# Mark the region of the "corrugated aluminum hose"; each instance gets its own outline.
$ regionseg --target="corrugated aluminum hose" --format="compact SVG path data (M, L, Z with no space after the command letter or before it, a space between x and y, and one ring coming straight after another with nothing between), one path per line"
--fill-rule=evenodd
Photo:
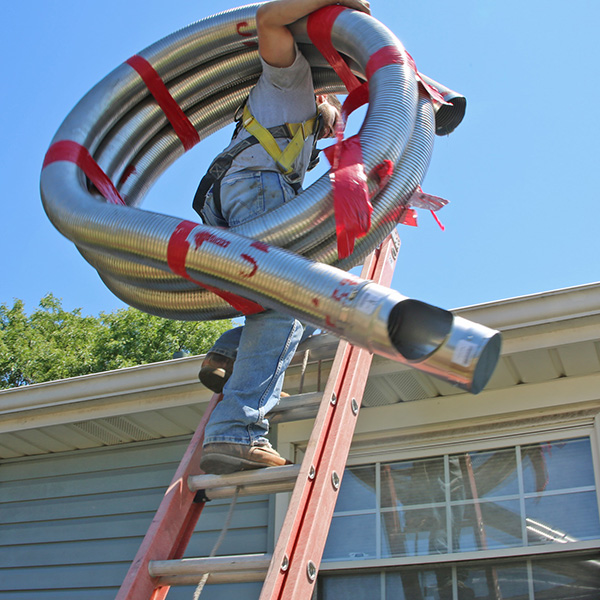
M500 351L496 332L481 330L474 357L467 374L458 378L425 365L451 338L457 322L451 318L444 326L446 332L432 350L431 342L416 343L422 349L404 357L398 350L397 327L386 321L407 298L371 282L355 280L361 291L345 304L332 300L332 293L348 275L345 271L359 263L392 232L425 174L431 157L434 135L451 132L464 115L464 97L434 83L451 105L434 105L419 83L408 59L384 65L369 76L369 108L359 135L373 209L370 233L358 239L350 257L338 260L331 182L327 173L291 201L260 218L225 231L137 208L154 182L187 149L229 123L261 73L257 50L255 15L258 3L205 18L153 44L103 78L70 112L53 139L41 174L41 195L46 212L57 229L71 240L108 286L123 301L146 312L171 319L206 320L232 317L241 314L218 294L234 294L265 307L283 311L386 356L432 372L473 392L480 355L489 354L490 343ZM351 10L342 10L331 28L331 41L357 77L364 81L367 63L376 51L392 46L401 57L408 58L399 40L373 17ZM318 93L347 93L341 80L314 47L307 34L307 18L293 25L292 32L311 65ZM192 128L181 132L136 67L147 65ZM362 291L378 301L381 324L357 313L369 303L359 302ZM385 160L394 164L393 176L382 186L372 171ZM108 202L103 188L90 174L90 169L101 172L118 198Z

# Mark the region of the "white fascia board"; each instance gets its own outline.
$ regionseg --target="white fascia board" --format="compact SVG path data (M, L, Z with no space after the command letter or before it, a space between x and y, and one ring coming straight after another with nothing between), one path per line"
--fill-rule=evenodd
M544 292L453 309L452 312L466 318L503 332L535 326L555 324L560 322L594 316L600 316L600 282Z
M101 417L128 414L199 402L208 402L212 393L201 385L198 378L202 357L190 357L83 376L0 391L0 432L10 431Z

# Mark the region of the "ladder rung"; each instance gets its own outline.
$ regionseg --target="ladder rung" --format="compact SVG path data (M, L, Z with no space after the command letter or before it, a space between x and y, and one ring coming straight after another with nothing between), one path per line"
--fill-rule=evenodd
M210 574L206 584L224 584L241 583L264 582L266 575L266 570L264 571L242 571L230 573L224 573ZM172 587L179 586L186 586L197 585L202 576L189 575L183 576L173 575L173 576L158 577L158 586L168 586Z
M188 488L194 492L203 490L206 499L212 500L232 497L235 493L236 489L239 488L239 495L242 496L283 492L292 490L300 470L300 465L286 465L279 467L272 467L235 473L228 475L196 475L188 477Z
M282 398L279 404L271 410L269 419L272 424L310 418L314 418L316 415L323 397L323 392L310 392Z
M250 555L227 556L173 560L149 561L148 570L151 577L159 577L161 585L187 585L195 583L206 573L210 574L209 583L241 581L263 581L270 563L271 555L265 554L252 554Z

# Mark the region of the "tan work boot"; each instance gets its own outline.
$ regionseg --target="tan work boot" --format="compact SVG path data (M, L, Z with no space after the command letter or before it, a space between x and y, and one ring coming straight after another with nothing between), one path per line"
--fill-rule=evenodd
M204 446L200 466L203 471L208 474L227 474L246 470L285 465L291 463L282 457L269 444L261 445L250 445L231 443L212 443Z
M234 360L225 356L214 352L209 352L203 361L199 375L199 379L207 388L216 393L221 393L225 384L232 375Z

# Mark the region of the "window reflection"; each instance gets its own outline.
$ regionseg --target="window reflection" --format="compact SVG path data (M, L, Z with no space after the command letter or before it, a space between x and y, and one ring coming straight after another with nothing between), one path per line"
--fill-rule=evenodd
M374 510L376 507L376 469L374 464L369 466L351 467L346 469L343 476L336 507L336 512L353 511L368 509Z
M339 575L324 577L319 577L317 597L318 599L338 600L348 598L354 600L372 600L380 598L380 574L364 574L362 575Z
M463 519L460 525L460 541L454 551L473 551L517 547L522 545L522 530L520 514L520 504L518 500L505 500L507 501L487 502L468 505Z
M376 514L366 515L336 516L332 521L328 538L322 560L333 559L353 560L377 557L376 528Z
M385 578L385 600L452 600L452 569L448 567L433 569L406 569L401 572L387 572Z
M597 500L595 491L564 494L550 495L539 498L525 500L525 506L528 540L529 544L564 543L593 539L600 537L600 523L598 517Z
M594 476L592 458L589 439L585 438L524 446L523 451L524 458L523 465L524 490L525 494L590 486L594 486Z
M479 499L518 494L518 483L516 453L514 448L497 450L492 452L478 452L465 455L458 455L459 460L463 462L461 466L462 475L468 485L463 486L466 499ZM453 495L451 500L456 501L462 499Z

